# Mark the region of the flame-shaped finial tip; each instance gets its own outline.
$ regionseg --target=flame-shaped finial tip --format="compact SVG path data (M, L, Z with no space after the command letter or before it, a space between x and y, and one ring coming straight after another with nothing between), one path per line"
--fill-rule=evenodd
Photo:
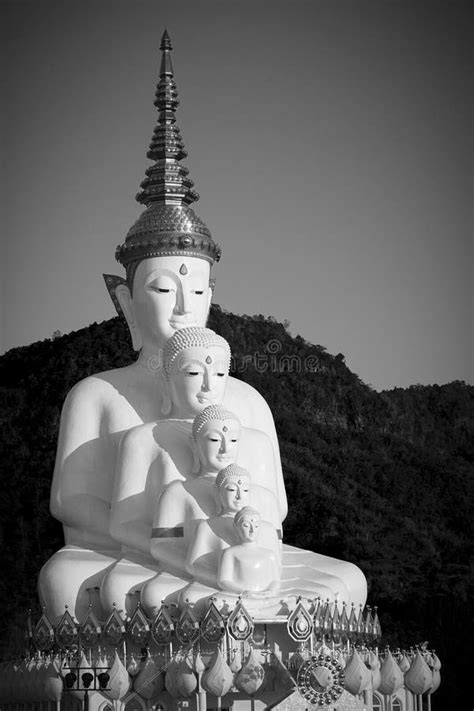
M172 47L170 37L168 32L166 28L165 29L161 38L160 49L161 51L168 50L172 50Z

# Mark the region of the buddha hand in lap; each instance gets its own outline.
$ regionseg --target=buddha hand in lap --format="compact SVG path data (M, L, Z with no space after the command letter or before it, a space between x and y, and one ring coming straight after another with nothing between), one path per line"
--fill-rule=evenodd
M222 552L218 566L217 581L220 588L224 591L229 591L248 595L266 592L270 594L276 591L280 582L281 567L278 559L273 550L264 547L259 544L260 513L252 507L246 506L235 514L233 521L240 543L229 547Z

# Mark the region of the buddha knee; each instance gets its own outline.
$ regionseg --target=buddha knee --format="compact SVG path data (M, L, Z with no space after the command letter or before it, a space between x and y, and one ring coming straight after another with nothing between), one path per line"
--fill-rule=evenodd
M156 575L156 570L140 563L126 560L119 560L104 576L100 586L100 599L103 606L106 610L111 610L114 605L120 610L131 616L135 609L138 597L138 594L147 580Z
M78 607L79 592L81 587L82 579L66 556L60 550L50 558L41 569L38 580L38 591L41 604L46 608L47 615L53 623L57 623L65 611L66 606L72 615L77 616L80 611Z
M346 601L357 605L365 605L367 594L367 582L364 574L356 565L349 562L341 562L343 565L338 573L341 578L349 590L350 598L351 599Z

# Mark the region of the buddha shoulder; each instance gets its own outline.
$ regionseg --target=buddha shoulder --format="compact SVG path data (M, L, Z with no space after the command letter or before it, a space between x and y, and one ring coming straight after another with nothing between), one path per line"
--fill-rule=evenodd
M69 391L64 406L65 410L78 407L84 411L95 412L100 418L107 413L119 410L121 403L124 407L127 403L136 409L136 403L144 399L143 395L150 389L150 382L148 377L142 375L141 371L131 366L107 371L91 375L80 381Z
M117 388L123 384L123 382L131 380L133 371L130 366L126 367L105 371L91 375L78 382L72 387L67 396L69 400L78 400L87 399L93 404L99 402L105 398L110 398L115 390L117 393Z
M225 398L240 401L241 398L245 398L251 406L264 408L268 410L268 406L263 396L251 385L234 377L229 377L227 382Z

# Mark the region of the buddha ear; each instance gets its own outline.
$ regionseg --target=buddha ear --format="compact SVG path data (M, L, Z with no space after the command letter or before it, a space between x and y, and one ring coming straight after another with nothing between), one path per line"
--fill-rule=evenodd
M135 351L140 351L143 345L142 337L135 319L132 297L128 286L124 284L121 284L116 287L115 293L128 325L132 341L132 346Z
M191 434L191 449L193 457L192 472L193 474L197 474L199 472L201 463L199 457L197 446L197 444Z
M213 296L215 286L215 282L216 283L214 278L210 278L209 283L209 285L207 297L207 313L209 313L210 308Z

